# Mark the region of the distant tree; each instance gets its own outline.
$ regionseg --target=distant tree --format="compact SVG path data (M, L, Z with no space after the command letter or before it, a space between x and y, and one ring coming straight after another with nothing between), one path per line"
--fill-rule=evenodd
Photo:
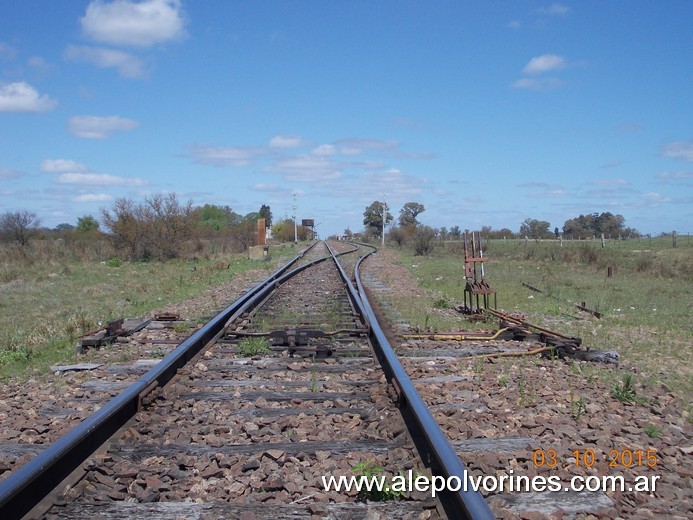
M387 235L388 240L394 242L401 247L405 243L407 239L407 235L401 227L397 226L392 226Z
M195 218L199 227L216 231L224 230L235 224L239 224L242 219L241 216L236 213L228 206L222 206L206 204L204 206L195 208L194 212Z
M294 242L294 219L286 218L274 223L272 230L273 238L282 242ZM309 239L310 229L298 224L296 228L296 235L299 240L304 241Z
M495 238L510 238L515 236L514 232L508 228L501 228L495 233L497 233L497 237Z
M416 217L421 213L425 211L424 205L416 202L407 202L400 211L399 218L399 224L401 228L415 227L418 223Z
M550 222L528 218L521 224L519 231L521 236L526 236L530 238L537 239L550 238L554 235L549 231Z
M348 228L347 227L344 231L343 235L347 240L351 240L353 238L353 234L351 230Z
M433 241L437 234L436 230L429 226L423 225L417 226L413 236L413 240L414 250L416 255L428 255L433 249Z
M554 234L557 240L560 236L560 234L559 229L560 228L556 227L554 229Z
M260 218L264 218L265 220L265 227L269 229L272 225L272 213L269 206L263 204L260 209L259 212Z
M389 212L389 208L387 204L380 201L375 201L365 209L363 223L365 227L366 235L378 237L382 237L383 225L383 219L386 227L393 219L393 215Z
M14 212L6 212L0 216L0 234L10 241L17 241L23 247L27 245L29 240L39 226L41 221L34 213L25 210Z
M90 215L86 215L82 217L78 217L77 224L75 231L79 233L84 233L95 232L99 230L100 225L98 221L94 217Z
M439 235L441 240L446 240L448 237L448 231L446 227L441 227L439 230Z
M458 226L457 225L450 228L449 234L452 240L456 240L460 239L462 232Z
M73 230L74 230L74 226L68 223L59 223L54 229L54 231L61 233L69 232Z
M637 231L631 228L624 228L625 218L621 215L607 212L583 215L567 220L563 226L563 234L571 237L584 239L603 234L609 238L638 235Z

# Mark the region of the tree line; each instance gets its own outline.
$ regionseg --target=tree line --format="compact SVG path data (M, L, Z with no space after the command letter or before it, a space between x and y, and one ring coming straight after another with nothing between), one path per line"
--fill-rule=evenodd
M135 260L165 260L183 256L205 248L205 243L230 245L237 251L244 251L257 242L257 220L264 217L266 228L272 228L272 235L279 241L307 240L311 238L311 230L302 226L295 226L294 220L287 218L274 222L270 207L263 204L258 211L240 215L228 206L211 205L193 206L192 201L183 203L173 194L146 197L141 203L125 198L117 199L112 207L101 210L101 223L90 214L79 217L75 225L63 223L52 229L40 228L41 221L34 213L27 211L6 212L0 215L0 239L26 247L31 238L56 236L74 239L103 239L108 241L120 257ZM357 235L346 229L343 236L381 240L384 231L388 241L401 245L412 244L417 254L428 254L434 240L458 240L464 232L459 226L434 228L418 222L419 216L426 211L424 205L417 202L407 202L401 208L396 220L386 202L374 201L363 212L363 232ZM561 229L556 227L551 231L549 221L526 218L515 233L509 228L494 229L484 225L479 232L486 238L516 238L547 239L551 238L582 239L604 236L608 238L633 238L641 235L634 228L626 227L623 215L605 212L582 215L566 220Z
M428 251L432 239L449 240L459 240L463 233L459 226L434 228L420 224L416 218L426 210L422 204L415 202L406 202L401 209L396 222L386 202L376 201L365 208L363 221L364 227L363 234L365 238L382 239L383 230L386 230L386 239L399 245L412 242L416 250ZM565 221L561 229L555 227L552 232L549 221L527 218L520 225L519 230L515 232L508 228L494 229L490 226L482 226L480 232L484 237L493 239L504 238L559 239L584 239L599 237L603 234L605 238L634 238L641 235L638 231L625 225L625 218L621 215L604 212L578 216ZM352 235L351 231L347 229L345 235Z
M174 194L157 194L139 202L126 198L117 199L112 207L101 209L101 223L91 215L80 216L75 225L62 223L52 229L40 227L41 221L34 213L27 211L6 212L0 216L0 239L25 249L31 239L42 238L60 238L68 240L107 240L120 258L135 260L165 260L195 254L210 244L222 244L236 251L243 251L257 242L257 220L264 217L266 228L272 226L272 213L268 205L262 205L258 211L240 215L227 206L206 205L194 207L191 200L183 204Z

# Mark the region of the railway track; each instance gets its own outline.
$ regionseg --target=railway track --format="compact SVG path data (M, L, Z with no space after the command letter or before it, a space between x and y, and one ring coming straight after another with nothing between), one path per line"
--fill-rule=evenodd
M340 262L324 243L318 243L221 311L132 384L117 380L95 385L102 393L114 395L111 400L96 399L89 408L97 410L0 482L0 510L4 517L87 518L329 518L488 518L493 516L478 492L441 490L436 501L425 493L411 494L404 500L365 502L371 495L325 489L322 478L379 473L392 476L402 472L464 478L465 470L393 352L369 304L350 283L353 268L365 249L341 245Z

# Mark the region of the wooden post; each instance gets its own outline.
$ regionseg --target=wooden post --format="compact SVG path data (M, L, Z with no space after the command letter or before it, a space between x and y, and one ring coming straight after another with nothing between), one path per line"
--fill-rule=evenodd
M605 240L604 233L601 233L601 247L604 248L605 246Z
M677 246L677 236L676 231L673 231L672 234L672 238L673 248L676 248Z

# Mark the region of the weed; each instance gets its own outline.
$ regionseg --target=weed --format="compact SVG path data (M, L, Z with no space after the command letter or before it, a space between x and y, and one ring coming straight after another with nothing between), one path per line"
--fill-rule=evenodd
M662 433L662 430L658 428L654 425L652 424L648 424L644 429L645 433L651 438L655 439L660 437Z
M120 258L114 257L112 257L105 262L108 267L112 267L116 268L122 266L123 262Z
M250 357L265 354L270 351L268 341L262 337L246 337L241 340L238 345L238 349L240 354L245 357Z
M176 322L173 327L173 331L177 334L182 334L189 333L190 331L190 326L185 322Z
M439 298L439 299L433 302L433 307L439 309L449 309L451 306L449 302L446 298Z
M317 392L318 390L317 378L317 374L315 362L315 358L313 356L312 360L311 373L311 382L310 391L313 392Z
M625 374L620 384L617 383L612 386L611 392L611 396L621 402L627 403L644 404L647 402L647 398L637 396L634 387L633 376L630 374Z
M498 384L503 387L506 387L508 384L508 376L505 374L503 374L498 377Z
M6 365L4 364L14 363L25 364L29 362L32 356L32 352L25 347L19 347L9 350L4 350L0 351L0 365Z
M585 397L581 397L575 400L571 389L570 398L571 399L570 406L570 416L574 419L576 423L579 422L581 417L585 414L587 410L586 408L587 400Z
M387 486L379 490L376 486L372 486L371 489L362 489L359 493L359 499L366 501L387 501L406 497L404 491L396 491ZM374 461L370 460L366 460L358 463L352 467L352 471L358 476L365 477L370 480L377 478L386 478L382 474L383 468L376 465Z
M524 378L524 374L521 370L520 377L518 382L519 406L530 406L535 404L536 398L534 386L530 384L528 389Z
M475 375L480 376L484 373L484 368L486 360L482 357L478 356L474 357L473 364L473 371Z

